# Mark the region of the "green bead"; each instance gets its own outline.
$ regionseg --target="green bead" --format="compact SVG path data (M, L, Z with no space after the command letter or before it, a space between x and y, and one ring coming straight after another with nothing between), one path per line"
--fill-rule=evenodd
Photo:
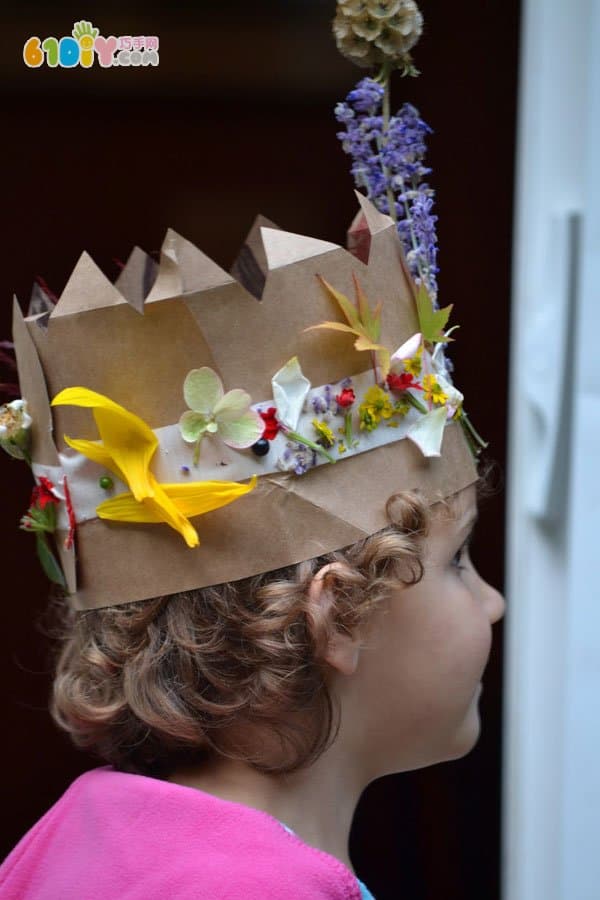
M114 487L114 483L112 479L108 476L102 476L99 480L99 484L102 489L108 490Z

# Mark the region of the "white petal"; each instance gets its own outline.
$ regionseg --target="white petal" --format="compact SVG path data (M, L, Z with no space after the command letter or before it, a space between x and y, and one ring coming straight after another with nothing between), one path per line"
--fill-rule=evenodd
M439 407L423 415L412 425L406 436L417 445L425 457L439 457L447 414L446 407Z
M401 364L404 359L408 359L414 357L418 351L422 341L422 333L417 333L410 338L391 356L391 371L396 371L394 364L401 371L405 371Z
M273 395L277 411L277 419L291 430L296 430L299 418L307 395L312 385L303 374L297 357L292 357L272 378Z

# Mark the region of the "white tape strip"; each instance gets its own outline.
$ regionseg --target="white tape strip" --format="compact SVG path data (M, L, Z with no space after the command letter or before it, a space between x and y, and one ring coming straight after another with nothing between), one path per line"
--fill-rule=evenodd
M332 465L325 457L290 440L282 431L270 442L269 452L260 458L250 450L232 450L217 435L207 434L202 441L198 466L192 464L193 446L183 441L177 423L154 430L160 444L151 462L152 472L160 483L177 483L211 480L243 481L255 475L260 476L284 470L295 471L300 474L304 466ZM374 431L360 431L358 406L365 391L373 385L373 371L369 370L351 378L356 397L352 412L354 446L348 446L344 436L344 409L338 411L335 395L340 393L345 382L313 388L309 392L297 428L299 434L310 436L315 442L318 436L312 424L313 419L326 420L336 438L336 444L327 451L340 462L347 458L405 438L412 425L420 419L422 414L412 406L405 417L398 416L382 421ZM33 465L36 476L47 475L61 491L62 477L66 475L77 523L96 518L96 508L103 501L128 490L127 486L104 468L71 449L59 454L62 468ZM114 485L109 491L100 487L100 477L109 474ZM254 404L253 409L265 411L274 405L273 400ZM66 523L66 515L62 506L58 517ZM319 411L330 397L329 411ZM340 441L345 449L340 453Z

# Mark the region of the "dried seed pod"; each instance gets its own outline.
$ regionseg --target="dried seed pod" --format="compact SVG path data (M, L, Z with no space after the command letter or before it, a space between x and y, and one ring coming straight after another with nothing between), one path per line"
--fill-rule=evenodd
M373 67L387 62L397 67L403 66L407 69L411 68L410 50L414 47L422 32L423 18L414 0L338 0L336 16L333 23L333 30L337 46L342 54L360 67Z

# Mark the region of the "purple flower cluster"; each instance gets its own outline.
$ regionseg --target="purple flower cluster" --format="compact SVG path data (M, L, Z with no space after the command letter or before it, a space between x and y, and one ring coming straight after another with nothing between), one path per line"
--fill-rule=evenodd
M292 470L297 475L305 474L308 470L317 464L317 452L308 447L295 441L288 441L280 461L281 465L284 470Z
M390 117L386 128L381 110L385 87L371 78L364 78L335 109L336 118L346 129L338 133L344 150L352 159L351 171L357 187L364 190L369 198L381 212L394 216L412 274L417 283L424 282L435 305L437 294L437 238L435 224L438 217L432 214L434 192L422 179L432 171L423 163L426 152L426 137L432 130L420 117L416 108L406 102L396 115Z
M331 410L333 398L332 386L328 384L324 386L322 394L315 394L311 399L310 404L315 414L319 415L323 415Z

